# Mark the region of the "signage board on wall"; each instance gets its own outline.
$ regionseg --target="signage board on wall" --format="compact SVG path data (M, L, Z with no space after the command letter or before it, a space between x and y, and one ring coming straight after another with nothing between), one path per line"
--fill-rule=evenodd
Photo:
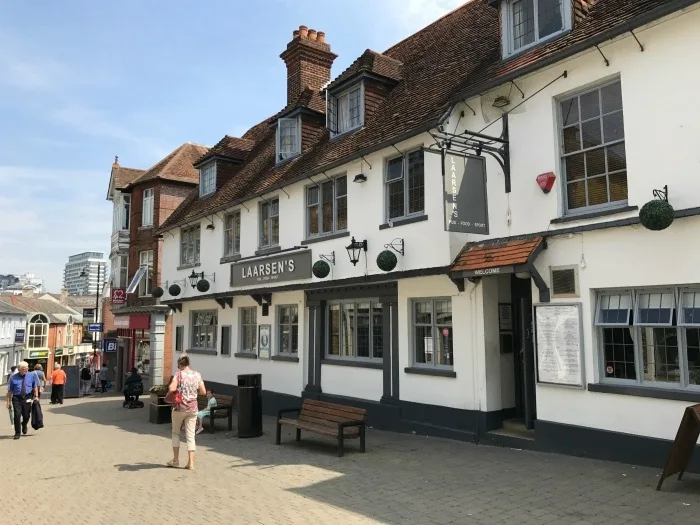
M104 352L109 353L115 353L117 350L117 341L113 339L104 339L103 342L103 348Z
M536 358L537 364L536 370L538 383L578 387L584 387L581 303L548 303L534 305Z
M111 292L111 301L113 305L122 305L126 304L126 290L123 288L113 288Z
M23 328L19 328L15 330L15 335L14 340L15 344L23 344L25 341L25 336L26 330Z
M464 156L446 153L444 161L445 174L443 179L445 230L450 232L469 233L488 235L489 231L486 178L486 165L484 157Z
M239 287L251 285L256 285L311 278L311 251L306 249L300 251L278 254L267 257L256 258L249 261L239 261L231 264L231 287Z
M103 330L103 323L92 323L88 324L88 332L102 332Z
M264 325L259 325L258 344L258 357L261 359L269 359L270 355L271 339L271 325L266 324Z
M30 351L29 354L29 359L41 359L48 358L49 354L49 350L44 350L40 351Z

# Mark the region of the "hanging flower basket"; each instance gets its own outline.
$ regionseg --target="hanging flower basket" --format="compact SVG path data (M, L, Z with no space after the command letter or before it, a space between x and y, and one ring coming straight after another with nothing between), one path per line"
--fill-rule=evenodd
M325 278L329 275L331 268L327 261L320 260L313 264L312 271L314 276L321 279Z
M152 290L151 294L153 297L158 298L162 297L164 295L164 291L162 287L156 287Z
M202 280L198 281L196 287L198 291L203 293L209 290L210 286L209 282L204 279L200 279Z
M398 261L396 256L393 252L388 250L383 250L377 257L377 265L382 271L389 272L393 270L396 266Z
M181 289L179 285L177 284L173 284L169 286L168 290L170 295L172 296L176 296L180 294L181 293Z
M674 222L674 209L666 200L654 199L645 204L640 211L639 216L641 224L646 228L653 231L660 231L669 227Z

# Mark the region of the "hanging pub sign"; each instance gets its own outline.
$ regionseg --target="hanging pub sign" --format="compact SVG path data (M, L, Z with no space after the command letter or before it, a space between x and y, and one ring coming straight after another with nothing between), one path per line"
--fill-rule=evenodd
M111 301L113 305L122 305L126 304L126 290L123 288L113 288L111 292Z
M305 248L305 250L273 255L273 256L256 258L249 261L242 261L231 264L231 287L237 287L303 279L310 279L312 274L311 251Z
M443 179L444 199L445 230L451 232L480 234L485 235L489 234L486 177L486 165L483 157L457 155L446 153L444 161L445 175Z

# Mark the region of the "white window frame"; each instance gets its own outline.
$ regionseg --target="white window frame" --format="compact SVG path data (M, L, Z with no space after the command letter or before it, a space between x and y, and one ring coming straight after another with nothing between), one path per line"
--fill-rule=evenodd
M327 106L327 120L327 126L330 131L331 138L335 138L363 127L365 123L365 88L364 81L359 82L335 94L327 93L327 98L326 102ZM347 96L349 105L350 94L358 91L359 103L359 122L352 126L350 118L348 120L348 128L340 129L340 100Z
M154 192L153 188L148 188L143 191L142 221L142 227L152 227L154 222Z
M385 305L376 298L362 298L347 300L328 301L325 308L325 345L326 349L324 359L343 361L349 361L371 363L382 363L388 342L383 340L384 332L382 332L382 357L376 357L374 343L374 324L373 319L375 306L379 306L382 313L382 330L384 330L384 309ZM357 313L357 309L358 304L365 304L370 303L369 316L369 348L370 356L357 356L358 317ZM353 319L351 348L353 355L343 355L343 336L344 334L342 322L343 314L343 308L347 305L352 305L353 309ZM339 343L338 347L339 355L331 354L332 345L331 340L332 335L331 328L331 308L337 306L339 310L340 325L339 326Z
M218 314L217 310L194 310L190 312L190 348L196 350L212 351L217 352L218 336ZM197 329L198 326L208 327L204 330L210 341L203 346L200 344L195 344L195 337L202 332L202 329ZM199 316L212 316L213 325L211 324L195 324L196 320L199 321Z
M333 176L329 178L332 180L323 180L318 183L310 184L305 187L305 206L306 238L308 239L321 237L347 231L348 215L348 186L346 173ZM327 231L322 231L323 219L323 198L322 191L325 184L333 184L332 213L332 223L331 230ZM339 202L345 199L345 228L338 228ZM310 216L312 208L316 208L318 221L318 233L312 233ZM338 196L338 180L345 178L345 194ZM311 203L310 198L310 193L314 188L317 190L318 196L316 203Z
M299 342L299 306L296 304L286 304L282 305L277 305L277 312L276 325L277 331L277 355L298 356ZM282 343L283 339L282 334L283 327L289 327L290 348L286 350L282 348ZM290 309L290 322L283 325L282 322L282 309ZM294 338L293 326L297 326L296 338ZM292 322L295 316L296 322ZM292 312L297 312L294 316Z
M455 349L454 324L451 319L449 324L436 322L435 305L436 301L448 301L450 305L450 315L454 316L454 307L452 297L448 296L437 296L435 297L415 297L410 299L409 304L409 331L411 339L409 346L411 350L410 362L414 368L423 368L439 370L446 370L450 371L454 370L454 365L439 364L435 358L437 354L437 341L438 333L442 328L447 327L452 331L452 346L451 350L453 364ZM422 302L431 302L431 325L433 354L433 358L430 363L421 363L417 361L415 341L417 326L429 326L426 324L416 324L415 319L415 304Z
M212 194L216 191L217 168L216 162L214 161L200 168L199 173L199 193L200 197Z
M73 333L74 325L73 327L72 317L66 325L65 342L65 346L73 346Z
M279 197L274 197L268 200L262 201L259 204L259 210L258 214L259 218L259 248L264 249L279 246L279 225L280 212ZM268 222L268 243L264 245L264 224L265 218L263 214L266 205L269 214L267 218ZM277 217L277 240L273 242L273 219ZM271 212L273 203L276 203L277 207L277 214L272 216Z
M700 315L699 313L696 320L693 314L693 320L687 322L684 314L685 304L684 299L686 295L693 295L693 310L700 310L700 288L687 288L679 290L677 313L678 325L682 327L700 328Z
M226 214L224 218L224 246L223 253L224 257L240 255L241 231L241 210L236 210L236 211ZM231 226L229 228L229 220L232 220Z
M153 282L154 256L154 250L145 250L140 252L139 253L139 268L146 268L143 278L140 281L138 287L138 297L151 297L151 290Z
M539 36L539 27L538 13L539 7L538 0L533 0L534 10L534 31L535 37L534 41L516 49L514 45L513 18L513 5L517 0L504 0L501 5L502 14L501 18L502 22L502 43L503 57L506 58L523 52L531 48L558 37L571 30L572 26L571 0L561 0L561 13L563 18L561 30L541 38Z
M180 233L180 267L196 266L200 263L201 245L201 224L195 224L193 225L181 228Z
M249 306L247 307L239 307L239 330L238 353L251 354L257 354L257 332L258 328L257 317L257 307L253 306ZM245 330L252 330L253 340L253 348L244 348L245 334ZM244 311L252 312L254 316L254 323L244 323Z
M426 183L425 154L422 150L422 146L417 148L413 148L407 151L402 155L395 155L386 158L384 164L384 174L383 178L384 194L384 212L386 222L400 221L408 218L419 217L425 215L425 191ZM409 212L409 175L408 171L409 165L408 159L410 154L419 152L423 154L423 197L422 210L413 212ZM390 218L390 198L389 185L401 180L403 184L403 215ZM402 159L402 166L401 177L388 181L389 169L389 163L399 158Z
M28 328L27 341L27 348L34 349L48 348L49 322L48 318L42 314L35 314L30 320ZM36 344L37 338L40 345Z
M276 163L281 163L298 156L301 154L301 120L299 116L295 117L289 118L280 118L277 123L276 138ZM294 129L296 134L295 139L295 143L292 150L282 151L282 145L281 141L282 127L288 124Z

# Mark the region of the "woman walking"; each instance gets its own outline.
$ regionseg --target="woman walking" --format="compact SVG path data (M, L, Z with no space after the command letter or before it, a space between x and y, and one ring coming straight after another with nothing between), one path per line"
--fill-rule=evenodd
M198 410L197 395L206 395L206 389L200 374L190 368L189 356L183 356L178 359L178 372L170 382L168 396L175 399L178 392L181 398L179 403L174 403L172 414L172 436L173 458L168 464L169 467L179 468L180 431L184 423L188 455L188 461L186 468L190 470L194 470L195 440L195 430Z
M44 374L42 365L37 363L34 368L34 371L37 377L39 385L39 398L43 392L45 388L47 383L45 374Z

